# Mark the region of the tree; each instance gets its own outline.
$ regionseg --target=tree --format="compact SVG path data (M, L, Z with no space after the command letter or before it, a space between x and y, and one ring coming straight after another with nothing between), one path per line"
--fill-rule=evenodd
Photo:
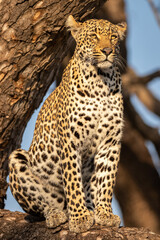
M72 42L70 36L65 32L64 27L65 18L72 13L77 19L82 20L92 17L96 10L101 6L104 1L97 2L92 0L63 2L37 1L20 1L12 0L12 2L7 1L3 2L3 8L0 9L2 37L0 43L3 54L0 63L0 77L1 97L0 108L1 120L0 141L1 151L0 155L1 159L0 166L0 186L1 208L4 208L4 199L7 186L5 179L7 175L7 161L9 153L20 146L22 135L26 125L34 110L40 103L48 88L55 78L60 79L62 69L61 64ZM146 87L147 82L151 81L155 77L160 75L160 70L147 76L141 77L137 76L133 70L126 66L126 70L123 75L124 89L125 115L125 125L121 156L121 160L115 192L123 213L124 221L126 226L134 226L138 227L142 226L149 227L154 231L160 231L160 195L159 191L160 187L160 180L157 172L153 164L152 159L145 145L145 140L147 139L153 142L159 156L160 137L156 129L151 128L146 125L136 111L130 101L130 94L134 92L147 107L153 112L160 116L159 108L160 104ZM99 18L106 18L114 23L125 21L124 0L113 0L107 2L103 8L95 16ZM125 43L124 41L121 46L123 58L127 58ZM15 13L5 12L6 8Z
M64 24L67 17L71 13L77 18L83 20L93 14L104 2L104 0L68 1L54 1L46 0L45 2L36 0L22 1L20 0L2 1L0 9L1 25L0 53L1 51L0 68L0 92L1 96L0 105L0 176L0 208L4 208L4 199L7 187L6 179L8 172L7 164L9 154L15 149L19 147L25 127L33 112L40 104L48 88L54 80L60 68L61 63L67 52L71 39L64 29Z
M154 233L147 229L143 228L107 228L102 226L94 225L88 232L78 234L70 232L68 229L68 225L67 223L60 226L55 229L47 229L44 221L34 221L34 219L28 218L27 214L22 213L18 212L10 212L6 210L1 210L0 215L0 240L10 240L8 239L17 240L32 240L39 239L44 240L48 239L57 240L61 239L66 240L96 240L94 239L101 240L124 240L122 239L129 240L134 240L132 239L141 240L160 240L160 235Z

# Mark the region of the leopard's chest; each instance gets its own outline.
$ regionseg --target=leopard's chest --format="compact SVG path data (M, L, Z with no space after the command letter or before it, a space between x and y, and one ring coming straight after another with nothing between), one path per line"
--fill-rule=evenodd
M93 91L90 91L90 95L88 96L81 94L81 96L76 98L75 99L73 108L69 118L71 135L77 147L78 151L80 151L83 156L87 158L93 156L104 139L112 136L115 138L116 133L120 130L121 132L122 125L123 111L122 96L120 91L115 94L109 91L109 87L105 85L102 88L102 83L95 87ZM92 93L93 97L90 97Z

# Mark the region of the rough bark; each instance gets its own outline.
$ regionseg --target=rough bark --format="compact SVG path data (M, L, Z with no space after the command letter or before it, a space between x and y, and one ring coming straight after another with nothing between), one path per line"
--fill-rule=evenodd
M14 240L28 240L37 239L46 240L50 239L55 240L61 239L66 240L96 240L94 239L101 240L122 240L120 239L131 240L135 239L138 240L160 240L160 235L156 234L152 232L148 229L142 228L130 228L126 227L118 228L111 228L101 227L95 224L88 232L78 234L72 233L68 230L68 225L67 223L55 229L47 229L44 221L35 222L27 217L27 215L19 212L11 212L4 210L0 210L0 239L7 240L11 239Z
M0 61L0 141L0 208L4 208L4 199L7 186L5 179L7 175L7 163L8 155L15 149L19 147L25 127L33 112L39 105L48 88L55 78L63 59L67 52L71 39L64 30L64 24L68 15L72 14L78 19L83 20L91 15L103 4L105 0L66 1L62 0L52 1L48 0L44 1L32 0L27 1L15 0L1 1L0 10L0 36L0 52L1 56Z
M0 58L0 92L1 96L0 105L0 156L1 160L0 165L0 197L4 198L7 186L5 180L7 173L7 157L9 153L20 145L22 135L26 124L35 108L39 105L47 89L59 71L63 57L65 56L69 47L71 40L64 30L64 22L70 12L80 20L91 17L91 11L95 12L103 1L62 1L55 2L47 0L43 3L42 1L11 1L7 0L2 2L0 7L1 27L3 34L0 40L0 51L2 51L3 62ZM155 77L160 76L160 72L156 71L152 74L142 77L137 76L135 72L127 67L123 76L124 90L125 114L125 123L121 159L115 192L123 213L125 226L149 227L156 232L160 232L160 180L150 155L145 144L146 139L152 141L160 157L160 137L157 130L146 125L135 110L130 101L130 94L136 94L146 107L159 116L160 116L160 103L147 88L147 83ZM124 0L109 0L105 6L95 17L107 19L113 22L120 22L125 20ZM124 41L121 48L123 57L126 59L126 52L125 43ZM126 228L118 230L120 240L121 235L125 239L130 239L123 235L120 231ZM127 228L128 235L130 230L132 239L137 239L132 236L132 230ZM0 208L4 206L3 199L0 203ZM27 225L27 230L33 225ZM42 232L46 233L44 227ZM110 237L101 239L112 239ZM24 230L24 236L27 234ZM7 13L5 9L9 9Z

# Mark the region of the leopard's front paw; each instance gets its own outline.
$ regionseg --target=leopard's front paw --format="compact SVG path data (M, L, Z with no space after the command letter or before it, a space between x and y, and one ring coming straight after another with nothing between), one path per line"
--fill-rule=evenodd
M49 209L45 215L46 220L46 224L48 228L55 228L57 227L63 223L65 223L67 221L67 217L65 213L64 212L57 209L58 210L50 209Z
M103 208L101 207L99 207L95 209L95 222L98 224L110 227L119 227L121 222L120 217L116 215L114 215L114 214L107 211Z
M91 227L94 223L94 216L93 212L87 210L82 216L80 215L77 217L71 217L69 221L69 230L76 233L84 232L91 228Z

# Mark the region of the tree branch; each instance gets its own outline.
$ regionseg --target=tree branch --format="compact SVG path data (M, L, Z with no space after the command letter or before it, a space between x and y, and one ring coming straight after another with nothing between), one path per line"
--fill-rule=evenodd
M144 85L151 81L152 80L157 77L160 77L160 70L154 72L150 74L146 75L142 77L137 75L133 70L134 69L128 68L127 67L127 71L123 76L123 82L126 87L129 88L134 85L140 84L144 84Z
M159 13L152 0L148 0L149 3L153 11L158 24L160 27L160 17Z
M160 142L160 137L157 129L152 128L148 126L144 123L142 119L136 112L130 101L130 99L126 97L125 100L124 104L125 108L125 114L128 119L134 127L134 128L138 130L140 134L144 137L144 139L152 141L155 146L160 158L160 148L159 150Z
M156 77L160 77L160 71L157 71L151 74L141 77L137 76L135 72L131 69L129 68L126 73L126 74L123 75L123 81L125 89L125 92L129 94L136 94L142 103L151 111L159 116L160 116L160 101L156 98L153 95L150 91L145 85L146 84L150 81Z
M155 78L160 77L160 70L156 71L143 77L138 77L138 79L139 83L146 84Z
M135 89L135 93L139 99L150 111L159 116L160 116L160 102L157 98L156 99L153 95L150 90L143 85L138 85Z
M128 119L128 114L125 118L125 125L123 137L120 162L117 179L115 190L116 197L120 205L123 215L124 224L127 226L133 226L137 227L139 226L148 227L153 230L159 233L160 227L160 209L159 205L160 199L159 191L160 187L160 179L158 173L155 168L153 163L152 158L145 144L145 139L130 119ZM135 114L136 119L137 114Z
M47 229L44 221L36 222L32 221L28 222L27 218L27 214L22 213L18 212L12 212L5 210L0 210L0 239L6 240L10 239L15 240L31 240L40 238L42 240L46 240L50 239L55 240L59 239L68 240L70 239L75 240L103 240L107 239L112 240L119 240L123 239L130 240L134 239L141 240L160 240L160 235L154 233L147 229L143 228L108 228L97 225L95 225L88 231L84 233L77 234L73 233L68 230L68 225L67 223L55 229Z

